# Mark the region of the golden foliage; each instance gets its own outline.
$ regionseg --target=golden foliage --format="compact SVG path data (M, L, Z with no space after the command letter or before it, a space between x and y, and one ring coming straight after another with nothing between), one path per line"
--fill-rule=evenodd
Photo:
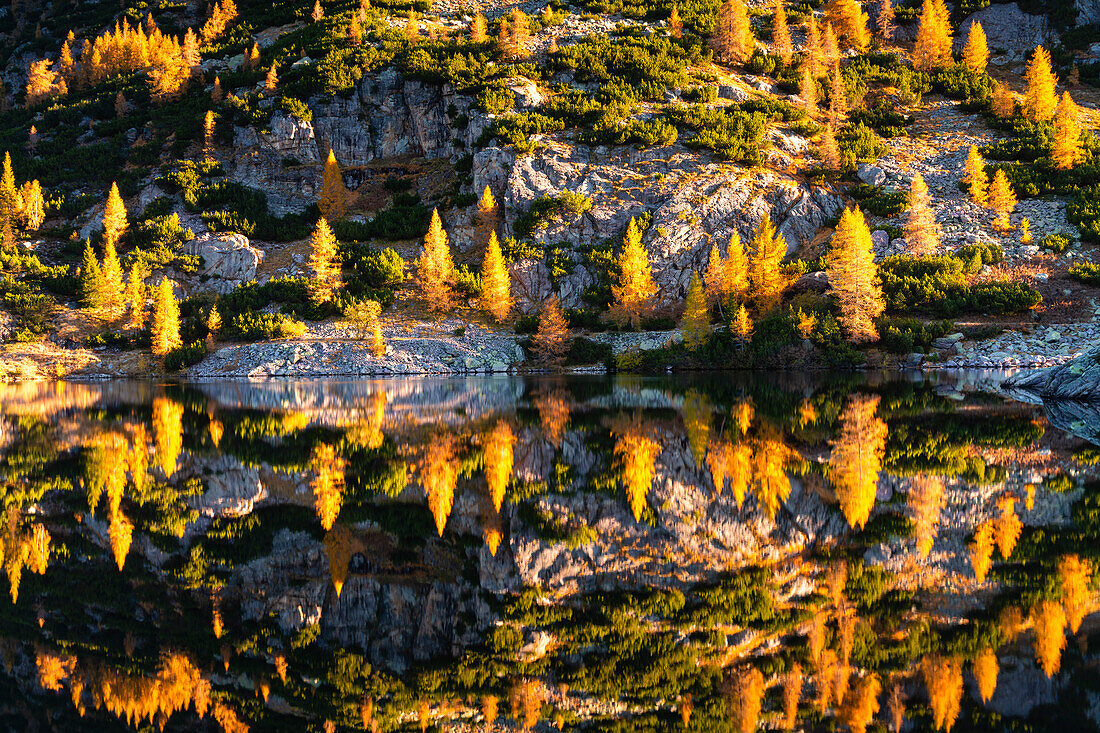
M943 0L924 0L915 44L912 57L914 66L919 71L928 72L948 66L952 63L951 51L952 43L949 12Z
M1037 661L1047 677L1051 677L1059 671L1062 652L1066 644L1065 633L1067 618L1062 605L1053 601L1043 600L1030 610L1035 638L1034 644Z
M496 512L500 511L508 484L512 475L516 438L511 426L503 420L499 420L483 435L482 442L484 457L484 470L490 498Z
M132 542L133 530L133 524L123 513L121 509L110 512L109 539L114 558L119 571L123 570L126 558Z
M780 505L786 501L791 491L790 480L785 470L792 453L791 449L784 442L782 434L776 427L762 423L752 441L752 489L756 495L757 504L770 518L774 518Z
M314 470L314 476L310 483L315 500L315 509L322 527L327 531L332 528L341 509L345 478L344 473L347 461L336 452L336 448L332 445L322 443L314 446L310 460L310 465Z
M1014 549L1022 531L1022 522L1017 516L1015 510L1015 497L1009 494L1004 494L998 500L998 516L995 521L994 532L996 542L1003 560L1008 560Z
M447 235L444 230L437 210L433 210L428 233L425 236L422 251L415 264L417 280L420 286L424 300L430 310L436 313L441 313L451 310L453 295L450 282L453 276L454 266Z
M152 409L154 440L158 464L168 479L176 472L178 458L182 449L183 435L183 429L182 420L184 409L183 405L167 397L154 397Z
M710 40L711 47L718 62L728 64L743 64L751 57L755 44L749 21L748 13L744 3L740 0L724 0L718 10L714 32Z
M668 22L669 29L673 37L679 39L682 35L683 24L678 11L678 6L673 5Z
M847 48L863 52L870 43L870 33L868 29L868 15L862 11L859 3L855 0L834 0L826 7L826 16L840 39Z
M1091 596L1089 589L1092 577L1091 565L1088 560L1083 560L1078 556L1073 554L1062 557L1059 561L1058 568L1063 605L1071 633L1077 633L1082 621L1090 606Z
M568 393L560 389L550 389L548 390L540 390L534 397L534 406L539 416L540 425L544 435L551 445L558 447L570 418L571 404Z
M543 303L540 313L537 331L532 339L532 349L538 361L544 364L559 364L563 361L568 348L569 328L559 300L555 294Z
M499 323L504 321L508 318L514 303L511 291L511 278L495 231L490 231L481 270L482 295L481 302L483 309Z
M710 322L710 315L705 296L702 283L697 273L693 273L687 294L684 313L680 325L685 346L691 351L695 351L706 343L711 331Z
M652 302L657 290L652 278L648 252L641 241L641 233L632 217L628 224L623 242L623 249L618 260L619 275L617 283L612 284L612 293L615 301L612 306L613 318L622 323L628 323L634 328L638 327L642 318L648 315L652 309Z
M905 701L899 681L895 681L891 688L887 703L887 713L889 717L891 730L895 733L900 733L905 720Z
M438 533L442 534L453 506L454 494L458 479L459 461L456 455L455 437L450 433L441 431L434 434L424 447L422 457L418 468L420 482L426 494L429 509L434 517Z
M647 505L646 498L655 475L655 461L661 450L660 444L653 440L651 433L640 419L636 418L628 422L624 422L612 430L616 438L614 452L619 461L622 483L635 519L639 521Z
M995 116L1001 119L1005 119L1012 116L1015 111L1015 101L1014 96L1006 85L996 81L993 81L993 95L992 110Z
M321 212L323 219L334 221L344 218L348 211L347 192L343 180L340 167L335 156L334 151L330 148L327 159L324 166L322 178L322 188L318 198L317 205Z
M62 690L64 681L68 679L75 669L77 660L73 656L54 653L44 648L35 648L35 660L38 678L38 683L44 690L56 692Z
M156 291L152 328L152 353L162 356L182 345L179 328L179 306L173 291L173 283L167 277L163 277Z
M922 256L931 255L939 244L940 230L931 207L931 197L923 177L918 173L913 176L907 202L908 218L903 232L908 246L913 255Z
M349 528L340 525L336 525L326 533L323 542L328 563L330 576L338 599L347 578L349 564L353 553L354 536Z
M1005 643L1013 643L1022 631L1024 623L1022 611L1017 606L1007 606L1000 612L998 625L1002 636Z
M311 296L316 303L328 303L342 285L340 261L337 249L337 240L325 216L321 216L318 220L311 236L310 244L311 248L310 265L311 276L309 282Z
M1017 203L1016 195L1003 169L998 169L993 178L988 192L989 204L995 214L992 224L995 229L1004 232L1011 230L1010 216Z
M871 235L862 212L858 207L854 209L845 209L833 237L830 250L826 257L826 268L831 293L836 297L840 311L839 320L850 340L857 342L873 341L879 337L874 322L886 308L880 282L874 262Z
M815 667L815 687L816 691L815 704L819 710L823 713L830 707L834 699L834 686L838 665L836 653L830 649L824 649Z
M145 312L147 289L144 281L146 273L139 261L135 258L130 270L125 291L123 297L129 316L126 326L132 329L139 330L145 327Z
M878 479L887 436L887 426L876 414L880 397L855 394L849 400L840 417L841 424L840 433L836 440L831 441L832 451L829 461L830 475L843 513L851 528L862 528L868 519L875 500Z
M976 20L971 25L968 33L966 43L963 50L963 63L973 72L979 74L985 73L989 56L987 38L981 23Z
M25 106L29 109L51 98L67 94L68 90L66 80L51 69L52 61L45 59L31 62L27 72L27 81L25 89Z
M775 0L772 18L772 46L775 53L782 60L785 65L790 66L793 54L793 47L787 21L787 15L784 0Z
M749 262L738 234L735 230L731 235L727 244L726 255L723 263L721 293L723 298L735 301L740 301L744 299L748 291L749 285Z
M494 695L486 695L481 698L480 705L482 717L487 725L492 726L495 722L498 716L499 699Z
M926 686L933 716L933 722L937 730L951 730L959 714L963 692L962 664L957 658L935 655L928 655L921 662L921 673Z
M939 477L930 475L921 475L911 480L907 497L907 504L910 520L913 526L913 534L916 538L918 554L923 560L930 553L937 535L943 501L943 483Z
M1072 168L1085 157L1085 153L1082 141L1082 131L1080 127L1080 113L1078 107L1073 101L1067 90L1063 95L1056 111L1055 117L1054 140L1052 154L1056 169L1067 170Z
M800 700L803 683L803 673L801 665L795 662L784 676L783 687L783 728L793 730L798 712L798 704Z
M764 678L759 670L749 665L744 665L727 673L722 686L722 691L730 717L731 727L740 733L751 733L756 730L760 715L765 688Z
M972 145L969 150L968 157L964 169L963 181L966 185L970 194L971 201L982 206L987 205L989 180L985 170L985 163L976 146Z
M984 648L977 656L972 664L972 671L976 681L980 697L983 703L988 703L995 691L999 668L998 661L995 651L991 648Z
M681 411L689 446L695 465L702 465L706 453L713 407L706 395L691 388L684 396Z
M233 0L223 0L214 5L209 18L202 28L200 34L204 41L208 42L221 36L227 28L237 17L237 10Z
M1029 119L1040 122L1049 121L1054 115L1056 105L1058 101L1056 90L1057 79L1052 70L1050 53L1040 44L1035 50L1028 64L1026 74L1025 113Z
M777 232L769 216L766 213L754 232L751 244L751 257L749 265L748 278L751 285L751 294L759 313L765 313L777 306L787 285L786 279L780 269L780 265L787 252L787 244L783 235Z
M852 690L846 695L838 715L839 719L846 725L852 733L864 733L879 709L878 697L882 689L876 674L868 674L860 679Z
M808 636L808 646L811 662L816 666L821 665L822 655L825 649L825 638L827 614L819 608L814 614L811 620L810 630Z
M992 563L992 555L994 547L994 523L990 520L982 522L976 529L974 536L969 545L970 558L975 577L978 582L984 582Z
M513 718L520 723L521 730L526 731L531 730L538 722L542 704L546 695L542 686L537 680L520 680L513 683L509 695L509 700Z

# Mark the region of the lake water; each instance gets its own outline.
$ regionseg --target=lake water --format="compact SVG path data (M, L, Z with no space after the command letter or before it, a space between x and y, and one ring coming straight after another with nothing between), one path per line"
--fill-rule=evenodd
M800 729L906 730L1091 730L1100 722L1100 689L1091 569L1100 554L1100 448L1049 423L1044 408L970 390L968 377L906 378L849 373L811 376L723 374L680 379L625 377L414 379L351 382L162 384L131 382L0 385L0 439L5 515L0 537L7 588L0 606L0 722L10 730L434 730L579 729L599 731Z

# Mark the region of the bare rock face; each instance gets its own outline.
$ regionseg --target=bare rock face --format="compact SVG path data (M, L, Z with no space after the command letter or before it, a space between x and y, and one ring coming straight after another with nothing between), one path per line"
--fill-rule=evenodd
M1076 0L1074 5L1077 12L1077 24L1080 25L1100 23L1100 0Z
M255 280L257 268L264 258L264 251L252 246L248 238L238 233L204 233L189 242L181 249L183 254L202 256L203 264L198 274L206 279L202 283L202 288L218 293L228 293L242 283Z
M511 279L512 294L515 300L516 306L525 314L537 313L543 303L553 292L548 270L545 264L541 261L533 259L522 259L512 263L509 268Z
M980 22L988 38L988 44L991 49L1005 49L1015 62L1039 45L1048 46L1058 40L1058 34L1050 25L1047 16L1025 14L1016 3L1010 4L994 4L968 17L961 25L955 39L956 50L960 52L965 44L971 25L976 22Z
M251 513L256 503L267 499L267 493L260 480L260 474L256 468L244 465L233 456L221 455L213 459L196 458L179 476L191 475L202 479L204 491L201 496L191 497L187 502L203 517L218 517L241 516Z

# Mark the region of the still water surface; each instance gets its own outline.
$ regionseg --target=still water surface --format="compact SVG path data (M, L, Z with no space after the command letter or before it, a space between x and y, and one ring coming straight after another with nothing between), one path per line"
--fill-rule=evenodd
M680 380L625 377L175 384L129 383L0 385L0 472L4 488L0 622L0 725L12 730L514 730L669 731L834 730L1092 730L1100 719L1100 694L1092 568L1100 553L1100 448L1049 424L1043 408L933 382L847 374L806 377L723 375Z

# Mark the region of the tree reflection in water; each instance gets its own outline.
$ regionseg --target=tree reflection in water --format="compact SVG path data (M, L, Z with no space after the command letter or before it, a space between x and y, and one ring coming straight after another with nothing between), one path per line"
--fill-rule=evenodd
M1096 729L1088 705L1071 704L1095 658L1088 643L1097 606L1092 574L1100 551L1100 468L1085 440L1049 427L1037 408L923 382L723 375L712 379L493 379L181 385L114 383L0 385L0 471L4 484L2 559L12 603L0 617L0 657L10 701L0 715L9 728L113 729L123 725L196 729L409 730L424 725L447 729L733 730L846 728L999 729L1055 704L1061 729Z

